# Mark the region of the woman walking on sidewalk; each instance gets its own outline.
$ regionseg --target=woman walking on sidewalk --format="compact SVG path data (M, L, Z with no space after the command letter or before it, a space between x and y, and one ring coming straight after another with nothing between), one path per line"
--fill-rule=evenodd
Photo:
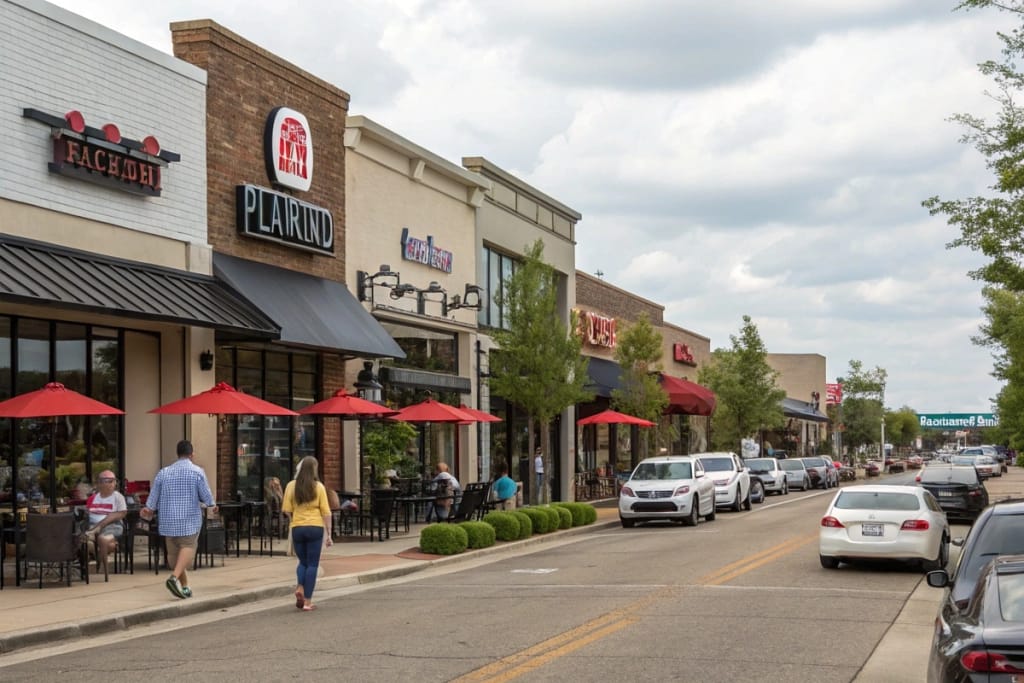
M286 485L281 511L290 516L290 525L294 552L298 560L297 571L297 587L295 591L296 607L305 611L313 611L315 607L311 601L316 582L322 547L332 545L331 523L332 516L325 487L318 479L316 457L307 455L300 461L296 478Z

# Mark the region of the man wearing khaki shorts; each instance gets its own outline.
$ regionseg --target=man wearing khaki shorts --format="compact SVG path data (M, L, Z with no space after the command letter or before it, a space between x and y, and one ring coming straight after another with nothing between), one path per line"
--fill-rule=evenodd
M186 569L195 557L197 541L203 522L203 504L212 511L216 511L215 503L204 471L192 462L194 453L192 444L184 439L177 444L178 461L160 470L155 478L145 507L139 512L142 519L151 520L156 512L159 531L166 544L168 562L172 569L172 574L166 581L166 588L178 598L191 598L192 594Z

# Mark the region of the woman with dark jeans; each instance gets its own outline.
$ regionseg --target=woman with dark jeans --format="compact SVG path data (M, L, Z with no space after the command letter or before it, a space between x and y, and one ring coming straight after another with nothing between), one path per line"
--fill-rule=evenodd
M322 547L332 545L331 523L332 516L325 487L318 479L316 457L307 456L300 461L295 479L286 485L281 509L292 518L290 523L293 549L298 561L296 572L297 586L295 591L296 607L305 611L313 611L315 607L311 601L316 582Z

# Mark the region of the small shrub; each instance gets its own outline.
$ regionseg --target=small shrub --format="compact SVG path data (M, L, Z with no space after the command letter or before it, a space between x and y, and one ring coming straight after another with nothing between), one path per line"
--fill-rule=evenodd
M524 539L529 538L534 532L531 517L520 510L510 512L519 520L520 525L518 539Z
M583 509L584 524L587 525L596 522L597 516L596 508L592 504L586 503L579 503Z
M1017 456L1016 463L1017 467L1024 467L1024 453L1022 453Z
M466 531L457 524L437 523L426 527L421 531L420 542L421 552L440 555L453 555L466 551L469 542Z
M496 535L494 527L482 521L466 521L458 524L458 526L465 530L468 538L468 548L473 549L489 547L495 545Z
M484 516L483 522L494 528L497 540L507 541L518 540L520 531L520 523L518 518L510 511L491 511Z
M557 511L549 505L546 505L539 508L547 517L547 531L552 532L558 530L561 522L561 517Z
M585 513L583 509L586 505L576 502L559 502L552 505L566 509L570 512L572 518L572 522L571 526L576 527L581 526L585 524Z
M559 517L559 522L558 529L567 529L571 527L573 518L571 512L565 506L552 506L550 509L554 511Z
M523 507L520 511L528 516L531 521L533 531L538 534L543 534L553 530L550 526L550 517L540 507Z

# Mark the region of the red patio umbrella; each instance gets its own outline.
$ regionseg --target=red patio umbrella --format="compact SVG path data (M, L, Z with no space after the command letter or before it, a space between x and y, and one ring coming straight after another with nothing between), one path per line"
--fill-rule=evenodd
M337 416L343 418L385 417L394 415L398 412L387 407L347 393L346 389L340 388L329 398L299 410L299 414Z
M189 397L173 401L148 411L157 414L207 414L228 415L297 416L297 412L240 391L224 382L220 382L212 388Z
M473 417L473 422L498 422L503 421L501 418L486 412L471 408L464 404L460 404L459 409Z
M424 401L403 408L388 419L410 422L440 422L445 423L474 422L479 421L471 415L458 408L439 402L429 397Z
M660 384L669 395L669 406L665 409L665 414L690 414L704 416L710 416L714 411L717 403L717 399L712 391L701 385L683 378L674 377L664 374L660 374Z
M636 425L646 427L655 427L657 423L609 409L596 414L577 420L577 425L583 426L601 424L619 424Z
M25 393L0 402L0 417L20 419L43 418L53 418L72 415L124 415L123 411L69 389L60 383L50 382L40 389ZM51 441L48 460L49 478L49 491L51 511L56 511L56 420L50 419Z

